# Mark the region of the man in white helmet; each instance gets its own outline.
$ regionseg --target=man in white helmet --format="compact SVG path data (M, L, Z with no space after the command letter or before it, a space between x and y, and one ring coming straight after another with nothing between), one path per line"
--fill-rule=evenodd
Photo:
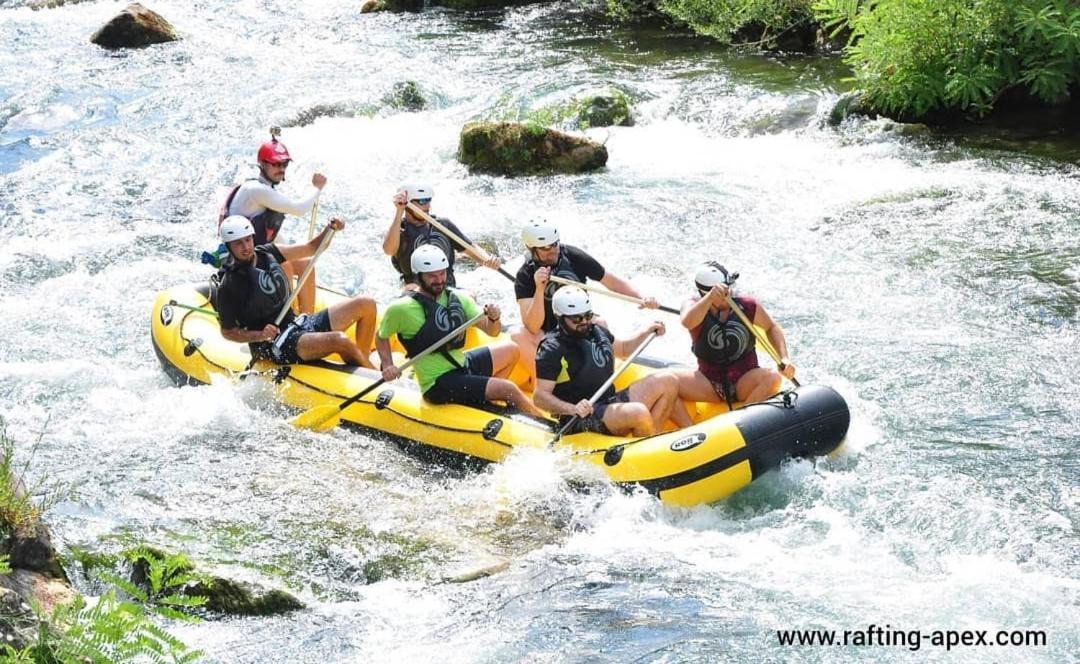
M653 332L663 336L666 327L658 320L631 338L618 340L604 327L593 322L593 313L587 292L579 288L567 286L556 291L551 301L557 326L545 334L536 353L536 375L535 404L560 418L560 427L574 416L580 417L567 434L589 431L610 435L648 436L660 431L674 412L677 399L677 379L668 371L651 373L617 393L612 385L593 406L589 400L614 372L614 357L627 357Z
M274 322L291 293L290 282L281 266L284 261L309 258L314 255L329 229L342 230L345 222L335 217L322 232L305 244L295 245L254 244L254 227L246 217L235 215L225 219L220 228L220 235L229 252L220 270L212 279L213 300L218 313L223 338L249 345L253 353L282 365L319 359L336 352L350 364L374 368L369 358L376 319L376 303L369 297L353 297L312 315L302 314L297 318L289 308L279 326ZM355 343L342 332L356 323Z
M522 237L530 255L516 274L515 294L522 317L522 327L512 335L519 347L527 369L534 374L534 365L527 359L535 357L536 349L543 334L558 327L551 306L551 298L560 286L548 280L552 275L581 283L589 279L599 282L612 291L645 300L644 308L656 309L659 305L655 298L642 296L630 283L607 270L593 257L579 248L561 243L558 228L545 221L532 221L523 226Z
M410 259L412 253L420 246L429 244L439 247L447 257L448 265L447 285L455 288L457 284L454 273L455 251L463 251L482 264L493 269L499 269L500 260L484 252L477 254L467 247L448 237L425 220L408 209L407 204L411 202L467 243L474 244L450 219L430 214L434 188L427 184L405 184L394 196L395 213L391 224L384 236L383 247L384 253L391 257L391 263L401 276L402 283L409 289L414 288L415 281Z
M680 369L675 372L679 380L679 396L687 401L725 401L730 405L737 401L748 403L761 401L779 392L783 375L790 379L795 376L795 367L789 360L784 332L754 297L742 296L731 297L754 325L762 329L781 358L780 371L758 366L755 337L726 302L737 274L731 275L723 265L715 261L699 266L694 281L700 297L685 301L681 313L681 323L690 331L693 352L698 361L698 370Z
M322 173L314 173L311 180L312 188L299 197L286 196L275 188L285 180L285 172L292 160L287 148L278 139L279 130L271 129L271 140L261 145L257 154L259 177L248 179L230 190L220 210L218 221L219 227L227 216L240 215L250 220L255 231L254 241L256 246L274 242L287 214L297 216L307 215L310 211L327 181ZM300 290L297 300L300 311L309 314L314 311L316 296L316 276L313 272ZM297 277L307 268L307 260L287 261L282 266L290 280Z
M394 365L389 340L396 333L410 358L430 347L445 335L479 314L481 309L472 297L447 285L449 262L444 252L435 245L422 245L411 253L410 265L418 290L409 292L389 305L383 314L376 338L376 344L384 379L394 380L400 376L400 370ZM437 351L423 357L413 365L418 383L425 399L434 404L452 403L480 406L489 401L504 401L531 415L542 417L542 413L514 383L506 379L518 358L518 348L511 342L488 345L463 353L464 333ZM485 304L482 310L486 315L477 326L490 337L498 336L502 331L500 308L494 304Z

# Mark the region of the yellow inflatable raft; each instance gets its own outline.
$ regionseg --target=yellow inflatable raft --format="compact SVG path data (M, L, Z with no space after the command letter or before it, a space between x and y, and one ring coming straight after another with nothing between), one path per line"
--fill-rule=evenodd
M806 386L759 404L729 410L725 404L688 404L696 425L639 439L583 433L563 437L555 446L603 468L613 481L625 487L642 486L668 504L687 506L714 502L733 493L789 457L806 457L826 454L839 446L849 427L849 411L842 397L829 387ZM411 375L377 389L342 411L342 424L381 434L402 444L407 449L442 462L475 465L501 461L518 446L545 447L554 436L553 423L495 406L483 409L454 405L432 405L423 400ZM153 346L164 368L178 385L209 384L212 376L240 373L251 359L246 346L223 339L205 288L183 285L159 293L153 306L151 325ZM327 360L279 367L267 361L255 364L255 372L276 383L279 401L300 410L328 404L336 405L382 377L376 373ZM616 385L619 390L643 375L668 365L640 357L620 378ZM466 348L490 342L491 338L472 328L467 335ZM320 290L320 304L331 303L340 296ZM523 385L524 374L510 375Z

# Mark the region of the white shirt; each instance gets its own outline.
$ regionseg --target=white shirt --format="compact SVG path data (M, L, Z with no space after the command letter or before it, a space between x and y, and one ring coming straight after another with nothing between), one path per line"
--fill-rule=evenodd
M268 209L278 211L295 216L302 216L308 212L321 191L313 186L307 197L298 199L292 199L274 189L269 181L261 176L256 180L246 180L240 186L229 207L228 215L241 215L250 219Z

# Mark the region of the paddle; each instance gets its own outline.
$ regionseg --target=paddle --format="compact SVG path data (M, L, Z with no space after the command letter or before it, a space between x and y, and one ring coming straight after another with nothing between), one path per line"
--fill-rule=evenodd
M748 318L737 303L733 299L730 295L726 295L725 300L729 306L736 314L745 326L750 329L760 344L777 364L782 370L785 365L781 360L778 353L767 338ZM793 376L790 380L797 389L801 385Z
M309 227L308 240L310 241L314 236L315 227L321 192L319 193L312 205Z
M614 298L641 305L645 304L643 299L619 293L603 288L597 287L552 275L550 281L564 285L574 286L587 291L599 293ZM679 314L680 311L671 307L660 305L657 309L674 314Z
M321 432L336 427L340 420L342 412L349 406L358 401L373 390L387 382L386 378L382 378L337 405L327 404L314 407L293 418L290 422L295 426ZM432 345L411 358L399 367L399 371L404 371L422 358L435 351L479 321L486 314L482 312L441 338Z
M299 279L296 287L281 308L274 322L274 326L279 326L286 313L289 309L297 297L304 283L311 273L318 259L327 247L331 239L336 231L331 227L327 232L315 253L310 260L306 268ZM240 376L241 380L245 380L246 376L258 359L258 353L252 353L251 359ZM282 339L281 334L278 339Z
M408 202L406 207L416 216L424 220L454 241L470 250L479 256L481 252L475 245L465 242L462 238L411 202ZM496 268L499 273L511 281L515 281L515 277L501 267Z
M653 339L657 338L657 332L653 331L647 337L626 359L621 367L616 371L612 375L596 392L589 400L590 405L595 405L596 402L618 378L633 362ZM552 447L555 443L559 441L564 434L581 417L575 414L567 423L560 428L553 439L548 443L548 447Z

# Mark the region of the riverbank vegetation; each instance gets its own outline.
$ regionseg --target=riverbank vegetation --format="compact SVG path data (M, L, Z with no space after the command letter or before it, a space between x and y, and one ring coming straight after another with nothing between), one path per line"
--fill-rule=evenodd
M968 117L980 117L1000 108L1033 107L1063 104L1080 96L1080 3L1073 0L606 0L609 14L626 19L658 14L720 41L759 48L784 50L784 36L818 33L818 40L802 40L810 50L824 43L821 35L843 39L845 59L852 69L854 83L862 95L863 110L905 120L948 121Z
M193 616L176 608L190 609L203 603L198 599L177 596L190 579L186 576L177 576L169 561L152 561L145 566L151 592L144 592L132 583L115 583L98 598L86 598L69 590L64 580L35 569L25 569L16 563L13 551L26 549L25 538L36 538L36 543L30 548L51 548L42 537L41 514L60 493L55 484L44 478L28 486L26 480L29 462L16 463L16 445L0 418L0 598L3 608L0 612L0 662L63 663L88 662L101 663L143 661L152 662L194 662L202 656L201 652L192 650L156 623L151 613L171 619L196 620ZM54 606L45 607L43 598L23 595L26 588L39 589L62 583L68 600L56 601ZM34 496L43 494L48 502L44 504ZM61 594L53 590L51 600ZM119 579L101 578L107 582Z

